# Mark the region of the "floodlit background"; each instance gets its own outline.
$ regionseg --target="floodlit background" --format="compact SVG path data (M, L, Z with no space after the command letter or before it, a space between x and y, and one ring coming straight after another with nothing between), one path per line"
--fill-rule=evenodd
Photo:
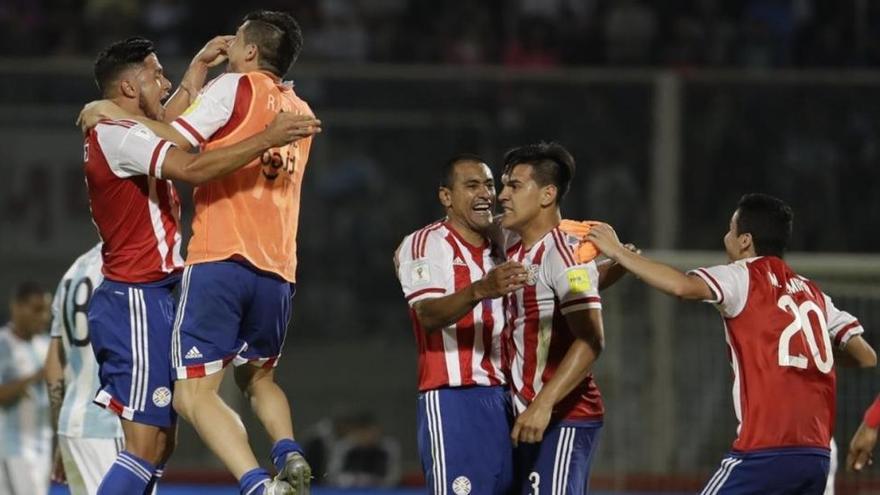
M538 140L558 140L574 153L579 168L563 210L565 217L612 222L623 239L683 268L724 261L721 239L737 199L745 192L766 191L788 200L796 213L791 262L863 322L871 343L880 324L880 167L880 4L866 0L300 0L255 2L146 0L1 0L0 15L0 292L31 278L53 287L70 263L98 240L90 219L81 169L81 134L72 122L82 104L98 97L90 64L104 44L139 33L154 40L171 81L178 82L191 56L213 35L232 33L245 12L259 8L292 10L304 29L305 51L288 76L324 123L324 132L316 138L303 188L298 283L294 314L279 374L294 409L298 438L307 443L321 484L340 486L355 480L336 469L348 447L378 445L391 455L373 484L419 486L421 477L415 440L416 351L405 305L390 260L402 236L442 216L435 196L442 161L464 151L482 154L496 172L505 149ZM593 471L593 486L610 492L695 492L715 469L735 436L730 370L720 320L712 307L679 303L628 279L603 294L608 347L595 369L608 411ZM837 438L844 451L863 411L880 388L875 371L840 371ZM169 472L170 481L221 484L231 479L185 423ZM839 475L838 494L880 491L880 477ZM268 457L268 442L230 383L227 397L242 413L262 456ZM192 203L185 203L184 233Z

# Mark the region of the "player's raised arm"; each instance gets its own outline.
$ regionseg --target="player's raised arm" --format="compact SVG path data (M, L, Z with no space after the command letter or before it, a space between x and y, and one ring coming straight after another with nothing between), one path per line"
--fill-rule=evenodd
M439 330L458 321L484 299L492 299L501 297L521 288L527 280L527 272L521 263L508 261L492 269L481 279L447 296L425 299L414 304L413 308L423 328L429 332Z
M209 69L226 61L226 50L229 44L235 37L234 35L223 35L211 39L193 58L177 89L165 104L164 122L171 122L186 110L195 100L199 92L204 85Z
M278 147L315 134L321 131L320 121L311 116L288 113L279 113L265 130L233 145L204 152L196 155L171 147L168 151L161 169L162 177L184 181L196 185L225 175L249 163L268 149Z
M605 223L593 227L587 235L588 239L598 247L600 251L649 285L669 294L684 299L709 300L715 297L709 286L699 277L695 275L688 275L672 267L650 259L628 249L621 244L613 228Z

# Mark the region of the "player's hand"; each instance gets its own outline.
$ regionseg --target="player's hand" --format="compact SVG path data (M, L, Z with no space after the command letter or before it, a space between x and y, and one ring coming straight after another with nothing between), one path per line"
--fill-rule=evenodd
M303 138L308 137L321 132L321 121L314 117L309 115L297 114L290 112L280 112L275 117L265 131L272 147L280 147Z
M55 448L53 452L53 463L51 475L51 481L62 484L67 484L66 475L65 471L59 448Z
M94 127L99 121L107 119L114 120L123 119L129 117L128 113L110 100L97 100L87 103L81 110L77 118L76 123L81 129L84 134L90 129Z
M544 433L550 421L552 413L552 404L546 404L539 399L535 399L523 413L518 416L511 432L511 439L514 446L517 446L519 442L528 443L538 443L542 441Z
M587 239L593 243L603 254L616 261L621 251L625 249L618 238L616 233L610 225L603 223L596 223L587 234Z
M235 37L234 35L221 35L210 40L194 57L192 63L200 63L210 68L220 64L227 60L227 50L229 45Z
M503 296L521 288L526 284L528 277L528 273L525 268L521 263L513 261L508 261L491 269L474 287L477 298L482 299L490 298L491 299Z
M869 427L862 423L851 440L847 456L846 465L848 471L860 471L865 467L873 463L873 456L872 452L877 442L878 434L878 429Z

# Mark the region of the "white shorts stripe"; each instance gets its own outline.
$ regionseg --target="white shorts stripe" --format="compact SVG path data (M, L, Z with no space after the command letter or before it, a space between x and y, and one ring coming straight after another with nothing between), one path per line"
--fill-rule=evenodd
M446 495L447 491L445 456L445 449L443 437L442 419L440 412L439 391L426 392L426 404L429 421L429 428L432 444L432 456L433 472L435 480L435 488L434 493L437 495Z
M571 459L573 452L574 443L576 438L577 429L573 428L567 428L569 432L564 453L564 459L563 474L561 478L560 489L560 494L565 495L571 467Z
M128 290L129 305L130 321L130 343L132 355L132 371L129 395L127 405L131 408L136 410L137 406L135 401L137 390L139 366L138 365L137 332L138 323L137 312L135 306L134 288L130 287Z
M556 450L554 458L554 464L551 493L555 495L559 493L559 480L561 472L560 465L560 460L562 456L563 445L566 433L566 429L562 427L558 440L557 438Z
M180 299L172 333L172 364L175 368L182 367L183 363L181 351L180 329L185 311L188 295L192 266L186 266L183 272Z
M140 411L146 410L145 409L149 392L150 360L148 315L147 308L144 296L144 291L138 288L138 295L140 302L142 324L141 329L142 351L142 363L143 367L142 380L142 388L140 400Z
M743 461L740 459L728 458L722 461L722 466L712 479L700 495L716 495L717 493L727 480L734 468Z
M144 314L140 289L134 289L135 308L136 314L135 319L137 324L136 329L136 342L133 347L136 349L137 361L136 365L137 369L137 386L134 401L132 408L137 411L143 411L143 397L145 393L146 384L145 367L147 357L144 348Z

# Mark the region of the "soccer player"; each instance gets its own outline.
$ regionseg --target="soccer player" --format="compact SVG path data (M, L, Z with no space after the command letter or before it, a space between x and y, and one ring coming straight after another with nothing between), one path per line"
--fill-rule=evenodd
M504 157L503 189L498 198L503 212L502 227L514 233L519 239L508 241L507 259L521 263L527 270L526 284L507 296L506 307L508 332L506 339L514 406L517 416L510 435L515 446L518 476L516 491L523 493L543 492L579 494L587 493L592 456L596 446L604 412L602 400L590 370L604 347L603 325L598 285L598 272L595 261L579 262L573 253L581 241L560 230L561 215L560 206L575 172L575 162L569 152L557 143L540 143L512 149Z
M94 292L88 311L90 338L99 366L101 388L94 401L121 416L126 447L103 478L98 494L142 494L154 480L173 449L176 417L171 406L171 334L174 310L172 291L180 277L183 262L180 255L179 200L170 178L197 184L230 173L268 151L313 133L316 121L308 117L284 114L266 122L261 131L238 143L193 155L162 139L140 123L127 120L102 121L87 133L84 145L85 173L93 219L104 242L102 252L104 280ZM160 101L171 89L150 41L141 38L133 38L111 45L99 55L95 65L95 77L102 95L130 114L161 120L164 110ZM266 485L266 492L284 487Z
M504 324L502 296L522 286L527 274L520 263L503 263L502 246L495 246L486 237L492 227L495 202L494 178L488 166L476 155L459 155L445 163L438 199L446 211L446 220L434 223L407 236L394 255L397 274L409 305L419 353L418 445L429 493L460 493L505 494L511 492L513 470L510 437L511 420L509 395L501 359L500 337Z
M95 495L104 475L112 465L123 446L123 436L119 419L111 412L93 405L92 401L99 389L98 365L92 348L87 318L87 312L94 289L103 281L101 253L102 244L99 243L76 260L64 275L58 286L52 305L53 317L50 334L51 339L45 365L45 372L52 414L52 421L56 434L55 448L63 463L63 474L72 495Z
M836 387L833 345L850 354L866 354L868 345L861 336L863 328L853 316L836 308L829 297L813 282L795 273L783 259L791 234L793 214L789 206L777 198L763 194L747 194L741 198L731 220L723 242L731 264L696 269L685 274L673 268L622 249L612 227L605 225L593 227L587 236L605 254L653 287L681 298L705 301L716 306L723 318L734 376L733 391L734 408L740 425L732 450L702 491L704 495L727 494L823 494L829 467L829 448L835 415Z
M43 378L43 365L49 344L48 338L44 333L49 323L51 299L49 294L41 285L31 282L24 282L17 287L10 302L11 321L0 329L0 493L11 495L44 495L48 493L51 462L51 431L48 398Z
M222 400L217 393L228 363L236 364L236 382L250 400L251 406L274 442L271 456L281 480L290 481L298 493L307 492L311 474L300 447L293 439L293 427L288 400L274 379L274 371L284 342L295 281L297 229L300 191L311 143L309 137L295 143L273 148L242 170L196 188L194 195L196 209L180 303L174 330L172 361L177 384L173 407L195 427L200 436L239 481L242 494L261 489L269 478L268 472L260 468L238 416ZM297 58L302 45L302 32L293 17L283 12L260 11L248 14L226 50L229 72L212 81L184 114L168 126L160 122L145 122L158 132L181 146L211 150L252 137L280 112L313 119L311 110L281 78Z

